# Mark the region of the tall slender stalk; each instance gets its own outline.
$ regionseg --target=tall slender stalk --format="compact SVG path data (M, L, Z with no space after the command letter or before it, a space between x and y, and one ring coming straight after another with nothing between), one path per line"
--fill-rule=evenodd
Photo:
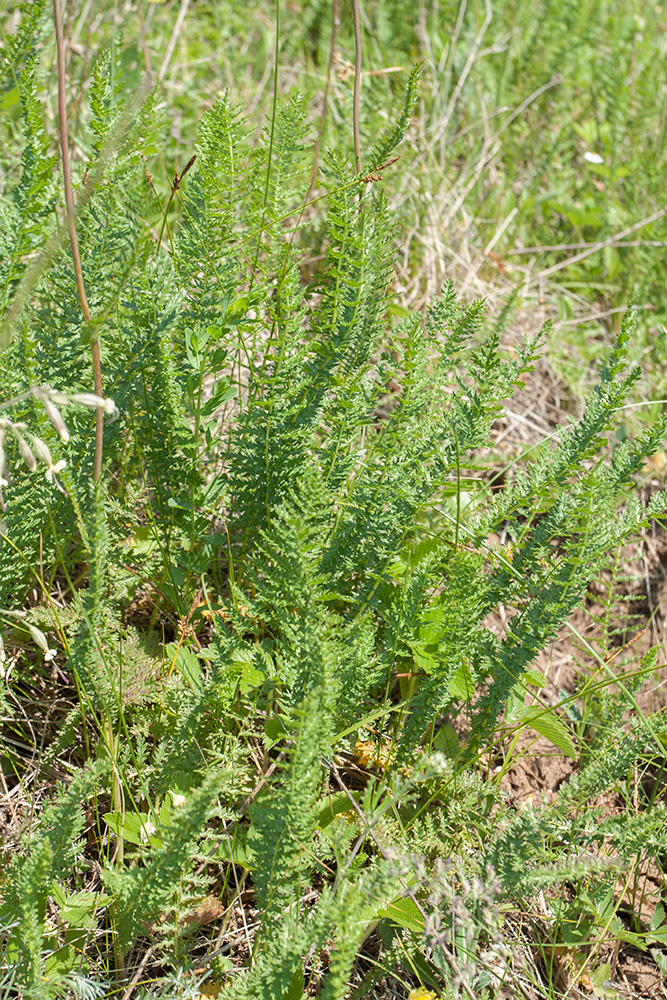
M355 68L354 91L353 119L355 154L358 174L362 172L360 137L360 96L361 74L361 30L359 0L353 0L355 39Z
M316 185L319 166L319 159L326 123L335 55L335 48L340 18L337 0L332 0L332 27L329 57L326 82L323 100L323 105L320 122L320 126L313 150L313 165L309 190L305 200L310 203Z
M84 283L76 229L68 144L64 34L60 0L53 0L58 71L58 112L67 220L78 296L85 321L89 323L91 319ZM96 423L93 480L97 481L101 476L103 449L103 428L104 410L99 406L96 410ZM95 336L91 346L95 393L98 397L103 398L103 392L99 340Z
M58 72L58 111L67 221L78 296L85 321L90 324L91 316L85 288L77 235L71 179L68 141L64 36L60 0L53 0ZM103 429L104 409L98 405L96 412L95 445L93 471L93 480L96 484L101 478L103 453ZM95 335L91 347L95 394L101 399L103 392L99 339ZM105 713L102 725L102 732L110 758L117 764L117 744L110 717ZM121 783L117 769L114 765L113 778L113 807L122 812L123 800ZM124 954L116 942L115 954L118 971L122 974L125 965ZM118 855L122 859L123 843L122 836L119 840Z

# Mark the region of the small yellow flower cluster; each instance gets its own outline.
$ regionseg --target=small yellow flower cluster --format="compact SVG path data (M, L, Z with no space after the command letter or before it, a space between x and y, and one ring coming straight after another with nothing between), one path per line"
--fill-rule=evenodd
M408 1000L437 1000L437 995L433 991L427 990L425 987L421 986L409 992Z
M385 740L379 745L370 741L357 740L355 747L355 754L360 765L365 768L378 771L386 771L392 762L394 755L394 748L389 742Z
M396 756L396 745L388 740L384 739L379 743L366 740L357 740L354 750L357 762L362 767L379 773L386 771L394 764ZM408 777L410 773L410 767L401 767L397 770Z

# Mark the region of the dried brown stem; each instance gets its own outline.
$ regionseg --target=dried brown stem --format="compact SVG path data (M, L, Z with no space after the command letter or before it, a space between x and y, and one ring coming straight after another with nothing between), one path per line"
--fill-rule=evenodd
M69 155L67 118L65 60L65 49L62 16L59 0L53 0L58 71L58 111L67 219L77 290L85 321L89 324L91 317L85 289L76 230ZM103 424L104 414L102 408L98 407L96 411L96 424L93 478L95 482L100 478L102 467L103 443ZM91 346L95 394L103 398L103 389L99 341L95 337Z

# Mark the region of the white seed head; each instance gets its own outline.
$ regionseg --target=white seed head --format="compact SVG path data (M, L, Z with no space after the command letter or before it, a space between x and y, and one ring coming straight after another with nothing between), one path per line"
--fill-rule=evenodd
M105 407L105 401L103 398L92 393L74 393L69 398L70 402L85 406L91 408Z
M45 442L33 434L31 432L29 435L33 451L38 460L50 468L54 465L53 460L50 450Z
M51 466L46 469L45 474L45 479L50 482L50 481L54 481L56 475L65 468L67 464L65 460L59 460L58 462Z
M66 395L49 387L43 387L46 393L48 391L48 398L53 404L60 405L68 405L70 402L70 398Z
M47 397L43 397L42 401L50 420L60 437L64 442L68 442L70 438L69 432L59 411L52 401Z
M101 408L106 414L115 418L118 414L118 410L112 398L104 398L92 393L77 393L68 398L70 402L96 409Z
M49 448L44 441L32 434L29 434L33 450L38 460L43 463L47 467L45 471L45 479L50 482L54 480L54 476L62 470L66 465L66 460L60 460L55 464Z
M16 439L19 447L20 452L24 462L31 472L37 468L37 461L28 443L19 430L20 424L13 424L10 428Z
M26 626L30 633L33 640L42 650L46 657L49 652L49 646L45 634L38 628L30 623L26 623Z
M119 411L115 404L114 400L110 397L105 399L105 405L104 409L106 414L114 420L118 418L119 414Z
M154 824L148 819L146 822L142 824L140 834L140 838L143 843L148 843L149 839L155 832L156 828Z
M69 440L69 434L57 407L72 404L76 404L95 409L100 408L109 416L115 419L119 412L112 398L99 396L95 393L81 392L68 394L55 390L47 385L31 389L32 394L42 401L53 424L64 441Z

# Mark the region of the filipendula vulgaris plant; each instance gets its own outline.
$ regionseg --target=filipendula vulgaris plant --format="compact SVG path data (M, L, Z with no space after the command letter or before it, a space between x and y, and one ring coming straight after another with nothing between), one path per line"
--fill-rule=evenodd
M461 496L461 472L489 442L490 426L539 353L538 338L503 359L497 329L485 338L482 304L459 302L450 285L427 312L390 325L386 317L396 229L376 181L408 127L418 83L414 72L397 126L379 138L360 174L337 149L325 158L326 260L312 284L304 286L291 232L309 171L303 142L305 109L298 97L276 109L266 141L250 152L241 115L222 98L202 117L195 154L161 202L147 163L161 126L156 94L129 111L119 106L111 57L99 59L92 79L88 174L78 224L94 332L83 322L67 254L56 248L15 312L17 331L0 359L4 378L47 444L58 428L33 407L32 385L48 385L64 395L84 392L91 378L81 339L99 334L106 384L121 414L105 437L106 474L91 490L92 437L83 409L70 423L62 495L25 473L7 483L0 566L4 606L20 612L35 552L65 579L74 614L53 619L62 674L76 681L81 709L70 713L54 746L71 752L75 778L10 867L2 912L7 972L25 997L66 996L74 974L107 987L149 932L164 966L182 971L188 946L187 909L206 892L219 893L223 907L240 906L242 884L253 887L257 931L221 986L221 996L296 1000L313 988L329 1000L343 998L362 942L377 928L405 938L406 952L428 951L431 973L446 977L456 962L456 942L428 941L426 875L407 874L405 856L419 847L419 824L406 821L429 791L442 814L443 854L461 841L466 819L446 804L461 783L474 795L476 763L505 722L534 728L570 751L572 735L558 714L525 706L526 679L536 655L551 642L612 550L664 509L664 497L621 505L642 462L666 436L662 424L604 458L606 436L639 371L625 369L633 318L629 315L582 416L499 493L464 512L459 502L433 535L424 520L448 495ZM471 875L492 865L505 895L523 895L581 870L575 854L595 836L584 820L571 825L587 795L616 781L658 734L649 718L602 748L553 809L497 825L467 858ZM360 731L371 728L384 766L355 794L340 769ZM662 814L656 809L615 833L617 850L629 858L643 835L656 842ZM471 721L444 763L428 764L444 719L467 711ZM101 874L87 884L86 936L77 935L70 895L77 892L94 842ZM34 76L20 72L33 150L41 133ZM126 614L143 586L157 609L140 630ZM519 609L502 639L484 625L499 603ZM96 810L87 845L76 839L83 815L73 802ZM21 293L22 252L7 306ZM501 552L492 541L504 526L513 544ZM556 852L565 821L569 824L568 857ZM148 658L152 686L138 680ZM83 561L87 587L76 582Z

